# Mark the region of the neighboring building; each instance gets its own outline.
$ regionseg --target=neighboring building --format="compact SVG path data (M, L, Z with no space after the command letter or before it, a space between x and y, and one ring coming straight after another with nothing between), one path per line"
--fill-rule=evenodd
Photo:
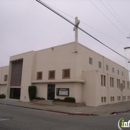
M7 90L7 86L8 76L8 66L4 66L6 67L0 67L0 94L6 94Z
M33 85L37 86L37 97L43 97L48 100L52 100L55 98L60 98L62 99L67 96L71 97L75 97L76 102L85 102L87 106L96 106L121 102L121 98L120 83L124 83L123 96L124 101L130 101L130 94L129 81L128 70L114 62L95 52L84 46L80 44L76 44L77 51L75 51L75 42L66 44L38 51L33 51L13 56L10 57L9 72L8 67L4 67L0 68L0 75L2 75L0 78L0 93L6 93L7 97L8 98L21 99L19 100L29 102L28 90L28 86ZM5 81L4 83L4 77L6 80L5 74L6 76L8 71L8 83ZM6 87L6 92L5 90Z

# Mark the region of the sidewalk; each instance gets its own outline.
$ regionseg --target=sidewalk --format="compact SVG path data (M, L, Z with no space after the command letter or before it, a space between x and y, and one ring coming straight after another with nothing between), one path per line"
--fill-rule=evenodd
M108 115L112 113L118 113L116 114L128 111L130 111L130 101L128 102L119 103L111 105L108 105L96 107L90 107L86 106L78 107L71 107L56 105L51 105L53 106L43 104L39 104L31 102L22 102L18 100L10 99L0 99L0 105L7 105L9 106L20 107L34 109L48 111L60 113L63 113L71 115L89 115L87 116L96 115L103 116Z

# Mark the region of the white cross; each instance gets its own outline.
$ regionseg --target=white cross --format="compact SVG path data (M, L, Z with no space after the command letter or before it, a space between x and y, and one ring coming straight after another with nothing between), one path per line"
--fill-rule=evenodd
M75 17L75 26L73 30L75 31L75 53L77 53L77 49L78 37L78 26L80 22L80 20L78 20L78 17Z

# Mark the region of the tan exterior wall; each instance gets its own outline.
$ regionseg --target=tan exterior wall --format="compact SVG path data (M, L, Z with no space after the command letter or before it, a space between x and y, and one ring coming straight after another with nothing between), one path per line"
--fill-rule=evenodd
M96 106L97 104L96 105L97 100L96 89L96 71L86 71L88 72L84 71L83 72L83 79L85 80L85 84L83 84L83 102L85 102L87 106Z
M7 66L3 67L0 67L0 94L5 94L6 96L7 88L7 81L4 81L4 76L7 75L8 76L8 73L9 67ZM8 77L7 78L8 81Z
M9 67L10 65L9 77L11 73L11 63L12 65L11 61L22 59L23 59L23 64L22 73L22 77L21 86L10 86L10 77L8 83L7 87L8 85L8 90L7 94L8 98L10 94L10 88L21 88L21 92L20 99L22 101L27 101L27 102L29 101L28 90L28 86L29 86L31 85L32 77L33 68L35 56L35 52L33 50L32 52L24 53L19 55L13 56L10 58L10 63Z
M47 84L34 84L37 88L36 98L37 97L45 98L47 101Z
M71 72L70 77L70 79L75 79L76 75L75 73L76 69L75 60L75 54L73 53L74 51L74 47L73 43L71 43L66 45L60 46L59 46L47 49L39 51L36 52L36 57L34 73L33 77L33 81L37 80L36 75L37 77L37 72L42 71L43 73L43 79L41 80L45 81L49 81L48 78L48 72L51 70L55 70L55 80L62 80L62 70L68 68L70 68Z
M28 92L28 86L32 85L32 84L37 86L37 95L38 97L42 97L47 99L47 85L51 83L55 85L55 89L60 88L69 88L70 93L69 97L75 97L77 103L78 102L84 102L89 106L96 106L110 104L119 102L116 98L121 95L119 88L117 88L117 79L124 80L126 85L124 90L123 91L123 95L127 96L125 97L127 102L127 98L130 94L130 89L127 89L127 82L129 82L128 70L114 62L80 44L77 45L78 53L74 52L75 47L74 43L70 43L68 44L67 44L42 50L34 52L34 51L29 52L10 57L9 71L9 73L7 68L4 69L0 68L0 85L3 84L7 84L8 88L7 89L7 96L9 99L10 89L11 88L21 88L21 93L20 100L23 101L29 101ZM23 63L22 78L21 86L10 86L10 76L11 72L12 64L11 62L15 60L20 60L18 59L23 59ZM68 79L63 79L62 76L62 70L65 69L70 69L70 78ZM48 79L49 73L50 70L55 70L55 79L53 80ZM101 86L101 75L107 76L106 77L106 86ZM3 80L4 73L8 73L8 82L4 83ZM41 80L37 80L37 72L42 72L42 78ZM110 77L114 78L114 87L110 87ZM89 65L89 57L93 58L93 63ZM101 102L101 97L106 97L106 102ZM63 99L64 97L56 95L56 90L55 93L55 98L59 98ZM110 99L113 95L114 96L114 100L112 103ZM1 91L0 93L5 91L6 90L0 87ZM100 61L101 63L101 68L99 68L98 62ZM108 65L108 70L106 69L106 65ZM113 73L113 69L114 67L114 71ZM119 74L118 72L119 69Z
M68 96L57 96L56 92L57 88L69 88L69 97L75 97L77 103L82 102L82 85L79 83L56 83L55 86L55 98L65 99L64 98ZM34 84L37 88L37 92L36 96L38 97L42 97L46 99L47 99L47 90L48 84Z
M5 94L6 96L7 89L7 85L0 85L0 94Z
M69 88L69 97L75 97L77 103L82 102L82 84L80 83L58 83L57 85L56 83L56 88ZM67 96L57 96L55 93L55 98L59 98L63 99Z

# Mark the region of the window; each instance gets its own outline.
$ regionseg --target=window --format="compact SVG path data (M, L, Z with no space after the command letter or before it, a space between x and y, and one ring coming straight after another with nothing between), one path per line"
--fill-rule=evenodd
M101 62L99 60L98 65L100 69L101 67Z
M114 73L114 68L112 68L112 72Z
M108 70L109 69L107 64L106 66L106 70Z
M111 98L110 96L110 101L113 102L114 102L114 96L112 96Z
M119 75L119 70L117 70L117 74Z
M101 86L103 86L103 75L101 75Z
M112 102L112 97L110 97L110 101Z
M101 97L101 101L103 104L103 97Z
M37 80L42 80L42 72L37 72Z
M106 97L101 97L101 102L103 102L101 103L106 102Z
M120 88L120 79L117 79L117 88Z
M8 77L8 75L4 75L4 81L7 81Z
M62 78L70 78L70 69L63 69L62 74Z
M49 70L49 75L48 79L55 79L55 72L56 71L52 70L50 72Z
M110 77L110 87L114 87L114 78Z
M101 75L101 86L106 86L106 76L105 75Z
M125 88L125 81L123 79L122 83L123 81L123 88Z
M104 97L104 102L106 102L106 97Z
M104 76L104 86L106 86L106 76Z
M129 89L129 82L127 82L127 89Z
M93 65L91 64L93 64L93 61L91 57L89 57L89 64Z
M114 97L112 97L113 101L114 103Z

